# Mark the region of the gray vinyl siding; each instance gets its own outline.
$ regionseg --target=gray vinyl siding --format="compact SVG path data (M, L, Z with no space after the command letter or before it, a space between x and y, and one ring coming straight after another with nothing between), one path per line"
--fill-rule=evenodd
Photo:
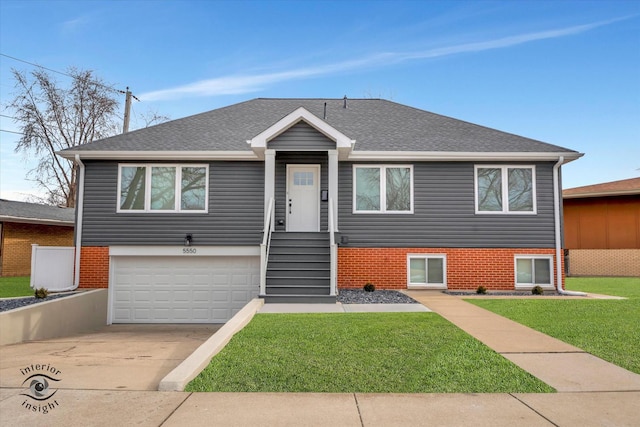
M286 168L287 164L319 164L321 167L321 175L320 190L328 190L328 156L326 152L276 152L275 179L275 212L276 230L285 230L286 226L286 206L287 202L286 197ZM320 231L326 231L328 228L328 202L320 202ZM284 225L278 225L281 220Z
M414 184L414 214L352 214L352 162L339 162L339 233L349 238L348 247L485 247L489 248L510 247L553 248L554 242L552 163L536 163L537 215L475 214L474 187L474 162L413 162ZM209 213L116 213L118 162L86 161L82 245L87 246L132 245L182 245L186 233L193 233L194 245L258 245L261 240L263 223L264 167L263 162L211 162L209 172ZM286 221L286 164L321 164L321 190L328 190L328 158L326 152L278 152L276 156L276 220ZM321 202L321 232L327 229L327 202ZM284 226L276 225L276 229L284 230Z
M241 245L258 245L261 241L264 205L264 164L260 162L209 162L209 213L116 213L117 203L117 184L118 162L86 161L84 200L83 233L82 246L134 245L183 245L185 234L192 233L194 245L214 245L218 246Z
M312 149L319 150L336 149L336 143L321 133L305 122L300 122L268 142L268 148L281 150L296 149L308 150Z
M536 163L537 215L475 214L474 187L474 162L414 162L414 214L352 214L353 181L352 162L341 162L339 168L339 226L340 234L349 238L345 247L442 247L513 248L517 247L546 248L554 247L554 229L552 173L553 163Z

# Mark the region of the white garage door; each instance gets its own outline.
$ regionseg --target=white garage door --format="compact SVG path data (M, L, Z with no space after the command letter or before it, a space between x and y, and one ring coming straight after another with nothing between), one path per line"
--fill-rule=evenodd
M226 322L259 292L259 257L245 256L159 257L136 256L136 257L112 257L114 275L112 295L112 323L217 323Z

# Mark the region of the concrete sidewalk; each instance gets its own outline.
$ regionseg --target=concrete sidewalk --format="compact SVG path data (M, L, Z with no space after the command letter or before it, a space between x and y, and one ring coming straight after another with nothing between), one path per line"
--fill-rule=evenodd
M354 393L326 394L304 393L198 393L135 391L59 390L46 413L30 410L24 403L33 401L20 395L23 389L0 389L0 426L106 426L132 425L169 427L178 426L364 426L415 426L419 425L440 426L581 426L637 426L640 419L640 392L608 392L540 394L366 394Z
M609 391L640 391L640 376L596 357L580 349L474 305L467 302L460 298L435 291L407 291L406 293L520 367L561 392Z

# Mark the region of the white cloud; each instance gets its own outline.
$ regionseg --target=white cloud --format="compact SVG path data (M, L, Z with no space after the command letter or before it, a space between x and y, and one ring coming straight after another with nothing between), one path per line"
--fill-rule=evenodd
M87 16L81 16L76 18L65 21L61 24L61 29L63 33L68 35L74 33L82 28L87 26L90 22L90 18Z
M280 82L338 73L358 69L377 67L413 60L442 57L458 54L504 48L539 40L558 38L582 33L629 17L616 19L552 30L516 35L497 39L446 46L421 51L407 52L388 52L380 53L358 59L329 64L271 73L247 75L232 75L203 80L182 86L144 93L138 97L144 100L151 101L177 99L181 98L238 94L256 92L268 85Z

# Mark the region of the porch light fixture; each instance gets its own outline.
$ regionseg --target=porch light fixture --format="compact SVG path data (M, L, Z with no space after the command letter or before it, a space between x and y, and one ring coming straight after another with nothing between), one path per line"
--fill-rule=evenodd
M192 234L186 234L185 238L184 239L184 245L187 246L191 246L192 244L193 238Z

